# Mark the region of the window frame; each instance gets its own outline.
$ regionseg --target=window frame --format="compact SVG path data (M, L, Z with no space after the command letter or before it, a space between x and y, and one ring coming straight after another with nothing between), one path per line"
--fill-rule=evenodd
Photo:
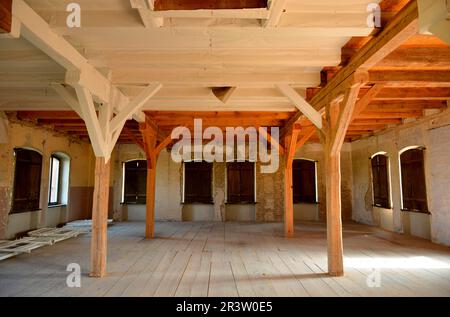
M25 148L15 148L14 151L15 162L14 169L14 177L12 194L10 214L18 214L23 213L41 211L41 193L42 181L43 159L43 155L39 152L33 149ZM22 152L27 152L39 155L40 160L40 164L32 164L32 160L27 167L34 165L40 165L40 171L38 176L36 190L37 188L37 199L33 199L36 201L34 206L23 209L17 207L17 202L18 198L16 196L17 192L18 180L18 175L19 171L18 164L19 153ZM32 187L28 187L29 189Z
M388 155L384 152L380 152L373 155L370 159L370 164L372 180L371 179L372 191L372 196L373 206L379 208L388 209L392 209L391 185L390 170L390 160ZM382 201L381 203L377 202L377 198L375 192L376 192L375 187L375 180L374 167L373 160L378 157L384 157L386 161L385 165L386 173L386 195L387 195L385 205ZM377 180L380 181L380 172L378 169L378 176ZM380 192L381 185L379 183L378 187ZM379 161L377 167L380 167ZM379 198L382 196L378 197Z
M317 175L318 171L318 166L317 161L303 158L299 159L294 159L292 165L293 163L292 170L292 182L293 190L292 188L293 196L293 203L296 204L318 204L318 179ZM314 164L314 181L313 185L314 191L314 199L312 200L305 200L305 195L296 195L296 192L294 187L296 174L295 171L296 169L299 170L300 168L295 168L295 166L294 166L296 162L307 162L313 164Z
M226 165L226 204L233 205L242 205L247 204L249 205L256 204L256 166L255 162L250 161L246 161L242 162L232 161L234 162L227 162ZM243 193L244 191L242 187L244 183L241 181L243 169L239 169L239 187L240 185L239 192L239 199L235 200L230 198L230 194L229 167L234 164L237 165L241 164L243 165L245 164L252 165L250 170L252 171L251 180L252 187L251 189L252 195L252 199L248 200L242 198L241 196L245 196Z
M63 160L59 157L56 155L51 155L50 160L50 169L49 188L48 205L49 207L61 205L61 198L62 186L61 181ZM53 165L55 159L59 162L58 174L57 195L57 199L56 203L51 201L52 191L52 186L51 186L53 179Z
M147 165L148 163L146 159L133 159L135 160L131 160L124 162L123 163L123 168L122 191L122 201L121 203L125 205L145 205L147 200ZM145 178L144 184L145 188L143 192L146 194L139 195L139 189L136 193L135 198L136 196L136 201L127 200L127 192L126 188L127 182L127 164L132 163L134 162L145 162L145 168L141 168L145 171L144 175L141 176ZM136 170L140 171L139 166L138 167L137 165ZM136 178L135 183L139 183ZM141 199L138 198L140 197Z
M413 212L426 214L430 214L428 200L428 194L426 176L425 163L426 159L425 152L426 148L418 146L419 147L410 147L405 149L399 153L399 168L400 174L401 206L401 212ZM417 150L421 151L421 169L423 180L424 199L415 199L414 202L418 201L423 200L425 205L425 209L417 209L405 207L404 181L404 172L403 167L404 165L402 161L402 156L406 153L410 151L417 151ZM412 184L417 184L417 182L412 182Z
M214 204L213 190L214 178L214 164L203 160L204 161L183 161L182 165L183 171L183 185L182 200L182 204L190 205L191 204L199 204L210 205ZM195 197L187 196L186 194L187 182L187 178L186 167L191 164L199 164L199 163L203 164L209 168L209 196L204 198L199 196Z

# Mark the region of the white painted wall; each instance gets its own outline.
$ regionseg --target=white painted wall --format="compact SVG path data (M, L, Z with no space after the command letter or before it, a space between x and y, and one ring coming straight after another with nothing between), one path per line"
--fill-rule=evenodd
M352 155L353 183L353 219L358 222L373 225L378 225L387 230L408 234L432 240L433 242L450 245L450 125L450 116L447 112L440 115L434 115L428 119L410 123L390 130L377 136L367 138L351 143ZM399 152L403 149L412 146L425 146L425 170L428 204L430 214L407 212L401 212L401 181L399 159ZM386 152L390 163L390 170L392 202L392 210L372 207L373 204L370 157L374 154L381 151Z

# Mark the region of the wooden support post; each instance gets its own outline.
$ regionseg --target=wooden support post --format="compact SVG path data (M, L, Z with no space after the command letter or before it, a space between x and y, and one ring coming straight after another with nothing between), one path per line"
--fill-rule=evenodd
M329 274L333 276L341 276L344 274L343 257L342 224L341 209L341 174L340 163L341 151L349 125L352 119L355 110L355 106L361 86L367 81L368 76L367 72L355 75L355 81L346 91L343 102L334 101L326 107L326 118L327 128L319 132L324 145L325 157L326 189L327 227L328 253L328 266Z
M0 33L10 33L12 29L12 0L4 0L0 1Z
M146 239L153 239L155 230L154 229L155 210L155 206L156 176L156 162L152 164L148 160L147 167L147 182L146 205Z
M343 265L343 253L342 230L341 207L341 193L340 152L335 153L331 153L328 144L327 144L325 164L326 176L326 196L327 218L327 230L328 252L328 266L329 274L335 276L341 276L344 274Z
M155 207L156 174L157 156L156 152L157 132L149 123L147 118L146 123L141 124L140 128L142 135L144 143L144 149L147 159L147 175L146 198L146 230L145 235L146 239L150 239L154 238L154 229Z
M95 167L95 176L94 191L92 215L91 262L91 277L104 277L106 273L107 245L107 231L108 209L110 178L110 161L106 162L104 158L97 157Z
M141 124L140 128L143 140L143 145L147 160L147 176L146 199L146 234L145 232L146 239L153 239L155 235L154 225L155 213L156 175L157 161L160 152L172 142L171 136L165 136L163 140L159 143L157 143L158 135L158 127L148 115L146 118L146 122Z
M297 147L297 141L300 130L298 127L294 126L292 130L285 136L285 158L286 156L285 165L285 211L284 220L285 238L292 238L294 235L294 222L293 199L293 161Z

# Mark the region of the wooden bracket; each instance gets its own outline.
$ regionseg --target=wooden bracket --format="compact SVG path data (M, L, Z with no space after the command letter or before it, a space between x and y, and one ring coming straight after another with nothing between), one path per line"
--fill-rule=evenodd
M132 115L142 108L143 105L150 99L161 89L162 85L158 83L154 84L149 84L141 93L132 100L112 119L111 124L111 131L114 132L119 129L124 121L125 121Z
M162 17L155 17L150 14L153 12L154 6L153 8L154 1L152 0L148 0L148 4L146 0L130 0L131 7L138 10L140 16L143 24L146 28L158 28L163 26L164 24L164 18Z
M317 111L301 96L291 87L289 85L281 84L276 84L276 88L284 95L304 114L318 129L322 129L322 115Z
M448 0L417 0L418 5L419 17L419 34L432 34L436 36L450 45L450 22L449 18L450 14L450 4Z
M267 130L267 128L262 128L258 127L259 134L265 139L267 143L269 143L273 144L274 147L278 149L278 151L279 155L283 155L285 151L284 147L280 144L280 142L272 138L272 137Z

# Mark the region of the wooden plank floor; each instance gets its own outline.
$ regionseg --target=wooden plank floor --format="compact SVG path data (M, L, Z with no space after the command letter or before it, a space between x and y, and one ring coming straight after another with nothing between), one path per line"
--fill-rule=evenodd
M228 296L450 296L450 248L436 245L421 239L386 232L375 228L354 224L344 225L344 241L346 276L339 278L328 277L326 273L326 233L324 225L315 223L297 224L295 239L283 239L282 224L161 222L156 224L156 240L149 241L143 240L144 224L136 222L117 223L108 229L108 277L101 279L89 278L90 236L86 235L0 262L0 296ZM82 269L81 289L66 287L67 267L69 263L78 263Z

